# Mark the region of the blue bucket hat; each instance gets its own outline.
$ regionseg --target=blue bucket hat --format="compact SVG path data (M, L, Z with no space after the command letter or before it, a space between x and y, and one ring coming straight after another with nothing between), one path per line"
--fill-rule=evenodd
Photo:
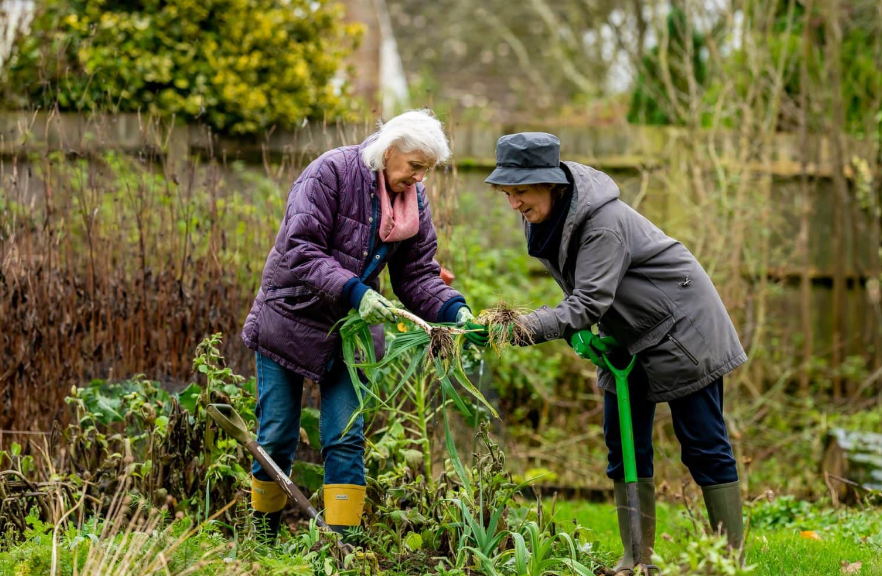
M546 183L569 184L566 175L560 166L560 141L555 135L542 132L523 132L499 137L496 148L496 168L484 182L499 185L524 185Z

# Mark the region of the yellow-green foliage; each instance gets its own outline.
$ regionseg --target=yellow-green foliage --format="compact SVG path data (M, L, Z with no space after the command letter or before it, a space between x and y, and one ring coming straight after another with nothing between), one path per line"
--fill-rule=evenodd
M345 117L350 106L346 86L334 80L343 59L353 48L361 32L361 25L342 23L341 7L326 0L147 0L140 2L121 0L45 0L35 17L29 32L18 37L14 53L5 73L5 106L51 108L56 101L61 110L81 110L96 107L174 115L179 119L205 121L224 133L254 133L274 125L291 126L307 117L328 118Z

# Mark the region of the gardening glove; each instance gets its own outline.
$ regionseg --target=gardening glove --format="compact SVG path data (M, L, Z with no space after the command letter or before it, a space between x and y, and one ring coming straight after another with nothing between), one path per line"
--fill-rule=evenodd
M577 355L584 359L588 359L597 366L603 366L604 362L602 356L607 353L611 352L612 348L609 342L599 337L590 330L582 330L575 333L571 338L570 343Z
M579 357L590 360L594 364L599 367L607 367L607 361L605 357L613 358L617 361L625 360L628 357L625 351L614 337L610 336L599 336L588 330L581 330L573 335L570 340L570 344Z
M469 331L464 334L465 339L471 344L483 348L488 346L490 342L489 333L486 326L475 321L473 316L470 320L466 320L462 327Z
M390 309L394 305L373 289L369 289L363 296L359 305L358 312L361 317L367 324L372 325L381 324L386 321L391 322L395 322L395 316Z
M456 327L471 330L463 335L467 341L466 346L473 345L484 348L489 345L489 335L485 326L477 322L475 317L471 311L467 306L462 306L458 311L456 317Z
M467 322L475 320L475 318L470 309L466 306L462 306L457 312L456 319L456 327L463 327Z

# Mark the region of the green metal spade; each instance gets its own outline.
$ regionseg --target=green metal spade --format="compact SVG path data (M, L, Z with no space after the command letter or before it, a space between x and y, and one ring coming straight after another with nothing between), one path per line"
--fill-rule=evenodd
M630 403L628 377L636 362L637 356L632 356L628 365L623 369L617 369L604 353L603 357L607 369L615 376L617 402L619 417L622 446L624 473L632 551L632 557L635 561L635 569L641 566L648 575L651 570L660 571L657 566L647 563L648 559L642 558L643 550L641 523L641 514L638 493L636 459Z
M330 530L328 525L299 489L259 444L248 429L245 422L232 406L225 404L211 404L206 407L207 413L225 433L242 444L272 477L290 499L294 500L310 519L314 519L319 527ZM338 545L345 553L350 553L354 550L352 546L337 540Z
M589 359L599 367L607 370L612 373L615 379L624 472L632 552L632 557L635 562L635 570L642 567L643 572L648 574L652 571L661 572L657 566L646 563L643 554L643 548L641 524L641 515L637 484L636 458L628 381L630 374L636 363L637 357L633 355L625 368L617 369L607 356L607 351L622 347L612 336L600 337L588 331L580 331L576 335L583 343L593 345L594 352Z

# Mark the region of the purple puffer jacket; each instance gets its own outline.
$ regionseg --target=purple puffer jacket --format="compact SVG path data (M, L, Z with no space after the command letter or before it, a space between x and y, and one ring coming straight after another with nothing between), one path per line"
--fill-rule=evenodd
M331 331L334 324L348 313L352 304L343 291L359 280L373 289L379 288L378 275L388 262L393 291L406 307L428 321L450 321L452 312L460 308L465 301L458 292L446 286L440 277L440 267L434 259L437 241L424 186L417 184L420 213L420 228L415 237L390 245L385 258L371 250L379 241L376 230L377 222L376 174L364 164L360 154L368 140L358 146L347 146L328 151L309 165L294 183L288 197L286 212L274 245L267 258L260 287L241 335L246 345L291 370L317 382L321 381L332 361L339 357L340 333ZM373 329L378 355L382 354L382 332ZM372 257L380 260L367 277L362 278Z

